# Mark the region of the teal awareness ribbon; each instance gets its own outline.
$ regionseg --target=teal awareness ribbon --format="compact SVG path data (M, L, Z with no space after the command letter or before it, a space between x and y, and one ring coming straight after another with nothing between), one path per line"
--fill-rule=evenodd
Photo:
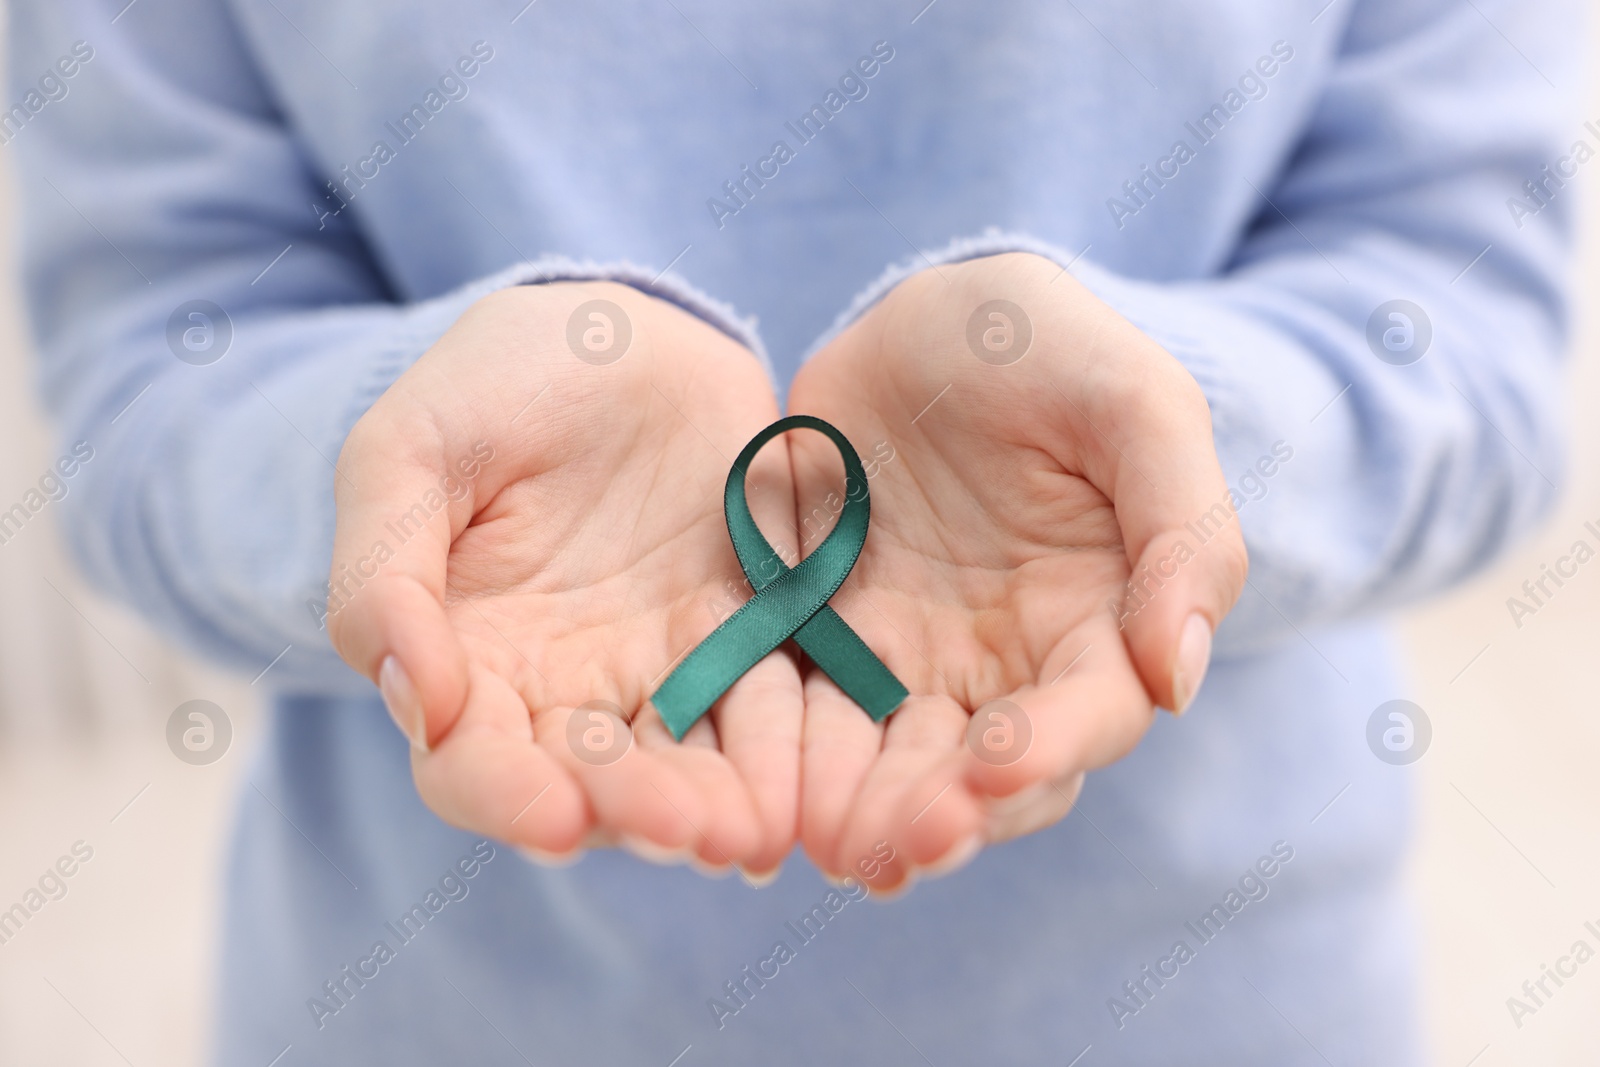
M908 695L907 689L827 603L848 577L864 545L871 515L867 476L858 453L840 431L820 418L798 415L777 420L749 442L735 460L725 485L724 510L731 541L741 566L754 589L754 597L725 620L676 667L650 698L674 737L679 740L740 677L790 637L841 689L876 721L883 721ZM748 508L745 484L749 466L760 449L777 435L798 428L814 429L828 436L843 457L846 475L846 497L837 524L816 550L792 568L786 565L759 529Z

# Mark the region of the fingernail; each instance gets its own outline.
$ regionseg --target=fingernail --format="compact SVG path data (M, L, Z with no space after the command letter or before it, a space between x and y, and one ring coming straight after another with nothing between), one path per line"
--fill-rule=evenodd
M415 749L428 752L423 708L408 674L395 656L391 654L385 657L380 667L378 682L380 693L391 717Z
M697 873L707 878L718 879L724 878L735 871L735 867L727 863L716 863L708 862L697 854L691 853L684 862Z
M932 864L926 865L921 870L931 876L942 877L951 874L965 866L980 852L985 842L984 834L976 832L950 849L945 855Z
M629 834L621 836L619 843L620 847L637 858L649 863L660 866L678 866L689 862L694 853L688 845L677 848L662 845L643 837Z
M1211 626L1203 615L1194 612L1186 621L1181 635L1173 676L1174 712L1180 714L1190 706L1203 681L1211 658L1212 635Z
M890 888L875 888L868 885L868 899L880 903L886 904L899 900L908 894L914 887L918 878L918 872L910 869L900 883Z
M545 868L561 868L570 866L585 856L586 850L580 846L564 853L549 852L529 846L512 846L515 851L531 863Z
M745 881L754 888L766 888L775 882L781 873L781 864L762 872L752 872L741 867L740 872Z

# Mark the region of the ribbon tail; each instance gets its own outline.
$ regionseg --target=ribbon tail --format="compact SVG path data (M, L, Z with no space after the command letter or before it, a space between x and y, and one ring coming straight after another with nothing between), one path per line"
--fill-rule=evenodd
M794 634L795 641L814 663L876 722L881 722L897 709L909 694L907 689L831 606L825 606Z
M795 633L802 623L813 618L837 588L837 583L819 584L817 572L825 560L814 563L809 560L772 581L696 646L660 685L650 699L677 741L703 714L750 669Z

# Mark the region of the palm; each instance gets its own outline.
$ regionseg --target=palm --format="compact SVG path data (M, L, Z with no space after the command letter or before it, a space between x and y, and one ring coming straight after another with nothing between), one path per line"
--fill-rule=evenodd
M679 311L629 298L636 336L624 359L603 367L580 362L563 346L514 329L512 357L496 362L485 353L500 339L474 323L458 348L449 337L394 390L396 406L426 397L433 422L462 429L443 452L457 455L478 434L494 444L494 456L477 477L471 509L452 528L440 583L445 619L465 655L466 695L459 717L412 764L420 792L451 822L557 852L580 840L698 856L705 864L763 872L779 864L795 839L801 709L799 674L786 652L771 654L737 683L680 744L672 740L647 700L670 666L737 606L739 570L722 517L722 484L737 448L776 416L775 398L759 364L733 342ZM786 448L775 444L751 471L751 505L774 541L792 541L792 492ZM405 465L404 448L388 447L384 465L359 474L364 486ZM554 288L514 298L575 302L592 293L566 296ZM616 709L619 719L592 716L591 701ZM402 428L419 424L402 411L391 421Z
M1130 569L1112 502L1082 475L1063 397L1039 386L1036 374L979 364L970 354L906 340L915 358L904 358L866 328L845 335L809 363L795 383L790 407L834 422L860 445L887 439L896 452L871 481L873 523L857 567L833 604L914 694L884 726L876 726L820 671L807 675L803 834L808 850L823 867L844 871L882 839L910 851L913 864L942 856L976 833L993 840L1036 828L1068 810L1080 771L1116 759L1147 726L1153 709L1108 604L1120 603ZM973 711L998 698L1022 708L1033 739L977 762L966 741ZM841 476L825 441L797 435L791 447L802 518ZM988 798L1032 785L1025 811ZM990 789L969 783L976 768ZM921 411L947 385L950 392Z
M635 440L622 452L610 452L607 440L591 441L569 465L518 481L502 490L453 545L449 563L449 615L463 637L471 662L507 684L486 722L508 737L558 753L585 785L600 824L653 842L679 837L686 822L701 860L720 866L737 859L763 870L777 862L792 839L800 691L792 660L770 656L678 745L672 742L647 700L667 668L714 627L728 600L726 581L739 573L721 517L720 500L726 461L660 397L655 397ZM638 753L618 753L603 730L589 752L572 752L568 720L578 706L598 700L615 705L632 723ZM741 433L739 415L729 410L704 425L731 428L730 439ZM757 692L776 704L759 712L750 705ZM760 425L759 403L742 405ZM597 437L613 432L596 421Z

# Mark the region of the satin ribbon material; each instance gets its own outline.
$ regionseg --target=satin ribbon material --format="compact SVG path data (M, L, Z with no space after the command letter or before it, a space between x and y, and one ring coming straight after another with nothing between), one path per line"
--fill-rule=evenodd
M870 518L870 497L867 476L858 454L843 433L819 418L800 415L777 420L749 442L735 460L725 487L725 516L734 550L756 594L691 651L650 698L671 732L679 740L728 688L752 667L791 636L819 668L876 721L882 721L904 701L909 692L828 603L852 570L865 542ZM803 428L822 432L836 445L845 463L846 497L837 524L816 550L792 568L786 565L756 525L747 504L745 484L749 466L761 448L780 433Z

